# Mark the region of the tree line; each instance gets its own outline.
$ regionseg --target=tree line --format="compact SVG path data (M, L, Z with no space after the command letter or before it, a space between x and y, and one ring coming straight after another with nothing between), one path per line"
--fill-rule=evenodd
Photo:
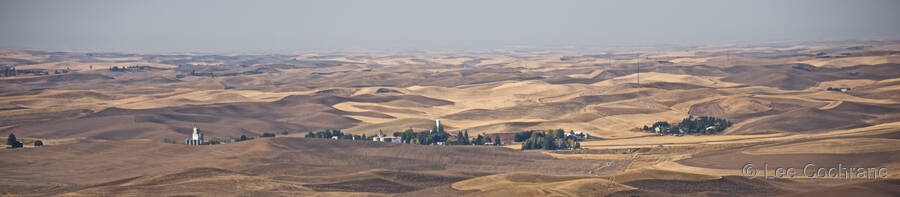
M17 76L20 74L24 74L43 75L49 75L49 72L45 69L17 69L13 66L0 64L0 76Z
M140 66L134 65L136 66L123 66L121 67L117 66L113 66L109 68L109 71L112 72L140 72L138 71L149 70L153 68L149 66Z
M447 145L484 145L488 144L497 146L502 145L499 135L496 135L492 140L490 136L479 134L475 138L470 138L466 129L464 132L458 132L455 139L447 141Z
M850 88L838 88L828 87L827 90L829 91L833 91L842 92L849 91L852 89Z
M518 142L522 142L521 147L522 150L538 149L549 150L574 149L580 149L581 146L578 138L572 135L567 136L565 131L562 129L550 129L544 132L540 131L528 131L517 133L515 134L514 139Z
M723 131L732 125L733 123L724 119L713 117L703 116L696 118L691 115L680 122L680 123L673 125L665 121L658 121L650 126L644 125L641 130L650 132L654 132L660 135L673 135L696 134L715 134Z
M366 139L368 138L364 135L366 134L360 135L345 134L340 131L340 130L327 129L323 131L311 132L305 135L305 138L321 138L330 139L336 136L339 139Z
M403 143L410 144L416 144L429 145L441 143L445 143L450 138L449 134L443 131L443 129L435 129L428 131L424 131L416 132L412 129L408 129L402 132L396 132L392 134L395 137L400 137Z
M453 136L443 130L443 126L439 127L441 128L435 127L431 130L421 131L417 132L412 129L408 129L401 132L395 132L391 135L394 137L400 137L403 143L409 144L432 145L440 144L449 145L484 145L488 144L497 145L503 144L502 143L498 135L493 139L486 135L478 134L475 138L470 138L467 130L463 131L459 131L457 135ZM344 134L339 130L327 129L323 131L310 132L304 137L309 138L323 138L330 139L336 136L340 139L372 140L375 136Z

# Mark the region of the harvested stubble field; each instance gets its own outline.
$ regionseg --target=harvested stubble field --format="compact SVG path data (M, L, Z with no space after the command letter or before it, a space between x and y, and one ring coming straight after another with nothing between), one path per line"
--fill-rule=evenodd
M900 169L900 82L897 42L886 41L870 46L842 43L805 43L790 47L730 47L728 60L716 47L646 51L598 51L566 51L517 50L501 52L446 55L441 53L403 54L364 53L360 54L224 55L197 55L0 51L0 65L15 65L16 69L48 71L48 75L21 74L0 77L0 130L28 140L43 140L47 146L0 150L0 193L19 195L118 195L275 196L279 195L518 196L572 195L591 196L700 196L840 195L858 192L868 195L898 196L897 173L888 173L888 181L855 180L841 181L800 178L792 180L745 179L740 174L743 164L798 167L810 162L822 167L836 165ZM310 131L341 129L344 133L374 135L379 131L428 130L438 118L450 134L467 130L471 136L559 128L586 132L595 138L581 143L584 151L520 151L516 142L504 141L506 146L428 146L345 140L306 139L299 137ZM657 121L677 122L690 115L722 117L735 123L720 134L705 136L656 136L637 129ZM211 140L275 133L279 136L211 146L192 146L164 143L164 139L178 141L188 137L195 125ZM142 69L110 71L111 66L146 66ZM850 88L845 93L827 88ZM52 71L70 69L59 74Z

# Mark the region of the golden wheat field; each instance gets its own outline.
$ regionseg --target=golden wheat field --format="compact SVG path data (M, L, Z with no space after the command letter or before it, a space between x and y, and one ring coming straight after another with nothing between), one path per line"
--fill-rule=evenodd
M380 52L272 54L182 54L55 52L26 50L0 50L0 129L4 137L12 132L22 141L42 140L43 146L26 143L24 148L0 150L0 194L16 196L157 196L700 196L845 195L859 192L867 196L897 196L900 190L900 100L900 45L895 40L872 43L828 42L765 46L716 46L646 50L594 49L477 51L446 53L394 53ZM876 179L833 180L801 176L791 179L746 178L741 169L749 163L772 176L776 166L802 169L808 162L820 167L842 166L887 169L888 173ZM485 146L373 142L370 137L407 130L426 131L435 128L435 120L440 120L442 130L458 141L457 132L502 139L502 146ZM550 130L580 131L591 136L573 150L521 150L522 142L514 141L515 132ZM720 117L734 124L712 135L661 135L641 129L658 121L677 123L686 117ZM313 139L307 133L337 128L347 135L367 135L368 139ZM182 139L190 138L195 127L208 139L226 143L202 146L187 146ZM242 136L256 139L236 142Z

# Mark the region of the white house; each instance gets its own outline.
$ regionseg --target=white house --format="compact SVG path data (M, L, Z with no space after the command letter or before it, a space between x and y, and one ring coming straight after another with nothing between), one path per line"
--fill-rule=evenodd
M576 138L584 140L589 138L589 135L580 131L571 131L567 133L565 133L565 135L566 137L573 136Z
M185 143L185 144L192 145L205 145L203 134L198 132L198 129L195 127L193 127L193 133L191 138L186 138Z
M373 136L373 141L382 142L398 143L402 143L402 137L396 137L388 136L384 135L382 131L379 131L378 135L374 137Z

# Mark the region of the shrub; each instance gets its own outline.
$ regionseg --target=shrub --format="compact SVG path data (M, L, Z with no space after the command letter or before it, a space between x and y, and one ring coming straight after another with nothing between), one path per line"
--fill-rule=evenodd
M17 140L15 135L12 133L11 132L7 139L7 145L10 145L12 149L13 148L19 148L23 147L23 144Z

